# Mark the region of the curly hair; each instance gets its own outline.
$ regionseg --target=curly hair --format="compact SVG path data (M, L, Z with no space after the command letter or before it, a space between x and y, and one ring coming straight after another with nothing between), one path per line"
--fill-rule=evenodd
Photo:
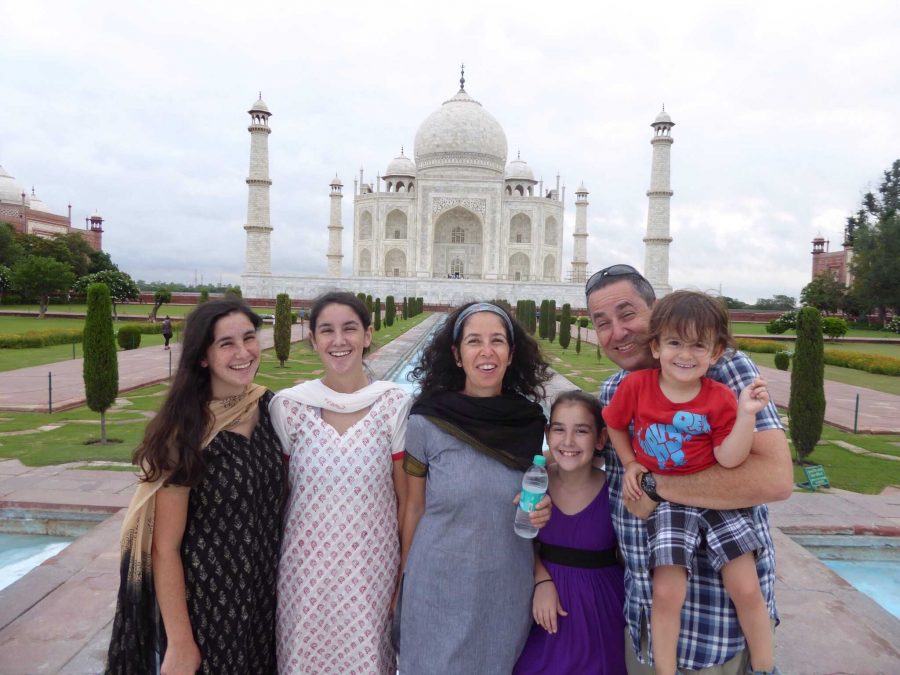
M419 363L411 372L411 379L418 382L420 386L419 398L424 398L441 391L461 391L465 388L466 376L463 370L457 366L452 347L460 348L462 332L453 340L454 327L459 315L476 302L469 302L453 311L446 319L423 349ZM550 378L549 367L536 341L526 331L517 320L501 309L507 316L513 328L513 335L506 335L511 347L512 360L504 375L502 383L502 393L517 393L533 400L540 400L545 396L544 385Z
M214 329L219 320L234 313L240 313L247 317L255 329L259 329L262 319L241 301L233 298L212 301L199 305L187 318L182 336L182 353L168 395L159 412L148 424L142 441L133 454L133 463L144 468L143 480L152 482L168 471L178 478L178 484L193 486L201 480L205 468L200 445L212 421L208 405L213 396L209 369L201 365L214 339Z

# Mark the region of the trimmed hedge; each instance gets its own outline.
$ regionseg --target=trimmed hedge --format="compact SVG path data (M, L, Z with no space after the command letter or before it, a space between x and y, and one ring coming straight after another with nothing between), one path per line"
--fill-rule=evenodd
M861 370L875 374L880 374L896 376L900 376L900 359L858 352L824 349L824 364Z
M900 376L900 359L891 357L881 356L866 353L831 349L824 349L824 364L849 368L877 374ZM777 354L785 349L785 344L769 340L763 340L743 338L736 338L738 349L746 352L769 353Z
M787 371L789 370L791 355L791 353L787 351L779 351L775 353L774 358L774 362L775 366L778 370Z
M16 349L31 348L36 348L64 344L81 343L83 339L83 329L53 329L41 331L30 331L19 334L0 335L0 348Z
M736 338L737 347L740 351L763 353L775 353L784 350L785 344L776 341L770 340L747 338Z
M80 344L83 340L83 328L75 329L64 328L60 329L50 329L42 331L28 331L24 333L0 335L0 348L14 349L35 348L74 343ZM162 334L162 323L124 324L137 328L142 335L153 334ZM173 328L176 332L181 330L181 322L172 319Z
M140 326L133 324L127 324L120 327L117 332L116 337L117 344L124 350L136 349L140 347L141 339L141 335Z

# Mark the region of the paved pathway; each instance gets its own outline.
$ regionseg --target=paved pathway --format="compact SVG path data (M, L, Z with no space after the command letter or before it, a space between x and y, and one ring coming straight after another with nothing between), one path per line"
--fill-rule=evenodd
M80 358L0 373L0 410L39 412L47 412L51 402L53 411L64 410L84 404L83 359ZM171 350L164 350L160 345L118 352L119 391L124 392L168 379L177 366L181 345L173 344ZM264 350L274 345L274 331L270 328L261 330L259 340ZM305 335L303 326L296 324L292 328L292 343L301 340ZM52 380L48 383L48 374L52 374Z

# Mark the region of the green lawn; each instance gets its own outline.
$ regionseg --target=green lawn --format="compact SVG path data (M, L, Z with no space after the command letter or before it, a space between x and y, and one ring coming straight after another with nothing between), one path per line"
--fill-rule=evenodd
M770 336L765 329L766 323L740 322L731 322L730 327L733 334ZM863 329L852 327L848 330L847 337L872 338L900 338L900 335L883 330L868 329ZM795 336L795 330L789 330L783 335L790 336Z
M85 443L99 438L99 415L84 406L52 414L0 412L0 458L16 458L31 467L81 461L107 461L130 462L132 452L141 439L147 421L159 407L169 385L164 383L137 389L120 395L115 405L107 414L107 436L123 442L104 446ZM282 369L272 348L263 352L257 381L271 389L276 390L322 375L321 363L306 341L292 344L290 358ZM397 321L392 327L384 327L374 335L373 349L387 343L426 318L428 314L422 314L410 319ZM0 350L0 357L5 352L25 352L30 350ZM152 337L161 340L161 336L143 336L145 340ZM42 427L58 427L43 431L38 431ZM71 346L62 347L71 355ZM57 348L45 348L38 351L48 351ZM12 433L24 431L33 433Z

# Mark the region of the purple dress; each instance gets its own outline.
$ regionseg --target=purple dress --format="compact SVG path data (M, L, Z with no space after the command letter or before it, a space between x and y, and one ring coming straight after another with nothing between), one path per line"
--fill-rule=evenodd
M623 569L617 564L593 569L556 564L545 560L545 565L555 585L563 608L569 616L558 616L558 632L553 636L537 624L533 625L525 647L513 671L514 675L538 674L549 675L577 674L582 675L620 675L626 672L624 656L624 592ZM596 551L616 547L616 540L611 521L608 482L587 507L575 515L567 515L553 506L551 520L537 535L540 542L558 546Z

